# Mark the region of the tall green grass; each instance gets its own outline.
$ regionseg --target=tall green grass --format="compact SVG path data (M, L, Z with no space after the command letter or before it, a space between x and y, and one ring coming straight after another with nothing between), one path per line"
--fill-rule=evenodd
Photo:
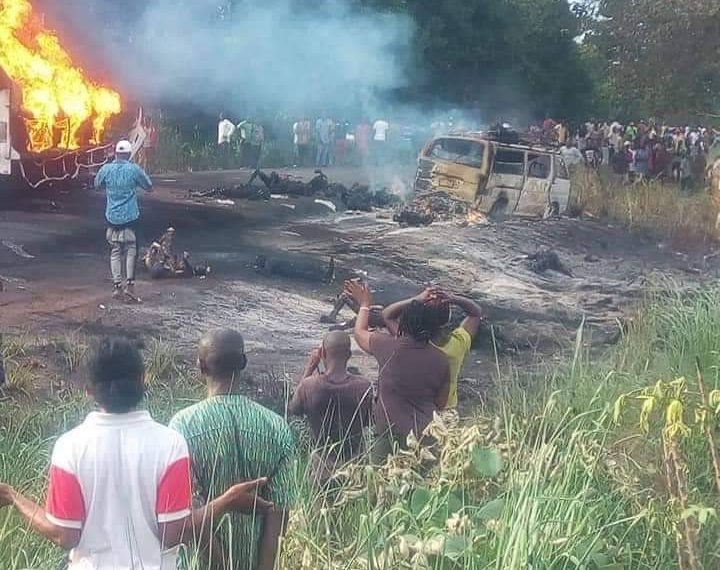
M440 422L432 428L439 445L429 450L412 449L376 466L365 457L345 467L325 487L312 486L305 460L298 466L299 501L291 517L278 568L352 570L429 569L566 570L668 569L677 567L676 546L677 516L663 483L661 443L656 433L642 434L631 417L621 425L613 423L613 403L620 394L683 375L691 385L698 358L709 390L720 388L720 288L690 292L670 288L649 298L625 328L620 344L600 356L586 349L585 329L581 327L564 363L532 376L499 363L495 390L484 412L454 428ZM0 403L0 478L41 497L49 451L56 435L79 421L88 408L80 393L70 393L29 409L11 400ZM690 504L711 514L701 529L700 548L705 569L720 567L719 497L713 489L707 448L692 418L686 418L692 432L682 445L689 468ZM3 510L0 514L0 569L54 568L62 554L27 531L15 515ZM202 394L199 386L184 380L177 386L162 381L152 386L148 407L161 421Z

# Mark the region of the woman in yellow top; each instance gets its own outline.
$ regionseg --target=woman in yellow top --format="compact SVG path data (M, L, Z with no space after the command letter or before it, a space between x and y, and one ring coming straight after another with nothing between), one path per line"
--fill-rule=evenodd
M446 292L438 287L429 287L415 297L395 303L385 308L382 313L386 326L391 334L397 334L399 317L404 307L414 301L433 306L437 308L437 317L440 325L439 332L432 338L432 344L446 355L449 361L450 369L450 387L446 410L453 410L457 407L458 399L458 380L466 358L469 353L473 339L477 333L484 319L481 307L474 301L465 297ZM466 316L459 327L451 330L449 327L452 305L456 306L465 312Z

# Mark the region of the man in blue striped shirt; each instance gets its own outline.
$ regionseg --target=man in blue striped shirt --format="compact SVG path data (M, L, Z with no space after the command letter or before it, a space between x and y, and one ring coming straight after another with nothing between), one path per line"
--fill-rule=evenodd
M116 146L114 161L103 166L95 177L95 188L106 190L106 210L105 214L107 223L106 238L111 246L111 269L113 281L113 297L119 299L124 295L133 300L139 300L135 294L134 287L137 252L137 242L135 227L140 217L137 193L138 187L148 191L152 190L152 181L140 166L130 162L132 147L129 141L119 141ZM125 265L125 274L126 286L123 292L123 265Z

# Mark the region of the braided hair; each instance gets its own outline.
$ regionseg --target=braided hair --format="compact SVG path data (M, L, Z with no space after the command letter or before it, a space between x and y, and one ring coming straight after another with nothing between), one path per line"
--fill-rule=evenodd
M441 319L438 318L437 310L414 299L411 303L404 307L399 318L399 335L410 337L420 342L429 342L435 335L442 326Z

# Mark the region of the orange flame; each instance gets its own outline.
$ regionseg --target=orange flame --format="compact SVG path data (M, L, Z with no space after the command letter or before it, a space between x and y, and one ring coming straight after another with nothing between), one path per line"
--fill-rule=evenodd
M82 69L74 65L70 56L61 45L57 35L45 29L35 16L29 0L0 0L0 67L22 90L22 106L27 115L26 122L29 138L28 150L39 151L54 147L69 149L77 148L84 142L100 145L108 120L121 111L121 102L119 94L107 88L99 86L87 79ZM89 120L92 124L92 137L86 135L84 140L79 131Z

